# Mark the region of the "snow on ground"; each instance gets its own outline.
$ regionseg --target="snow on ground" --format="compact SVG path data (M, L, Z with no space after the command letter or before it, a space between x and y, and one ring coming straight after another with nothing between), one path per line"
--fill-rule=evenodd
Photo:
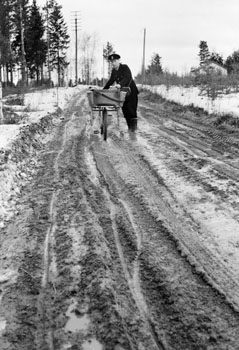
M229 113L235 116L239 117L239 93L235 93L220 95L213 100L204 95L202 95L200 89L197 87L193 87L186 88L179 86L174 86L168 87L165 85L159 85L157 86L145 86L145 88L160 95L164 98L168 100L173 101L186 106L192 104L196 107L202 108L210 114L213 113L224 114Z
M31 125L36 125L41 122L42 118L55 113L59 110L63 110L70 98L86 87L81 85L76 87L59 88L55 88L31 92L24 95L24 106L6 106L11 108L12 112L24 115L24 118L17 124L1 124L0 127L0 213L0 226L1 226L7 210L11 208L11 203L8 202L12 195L11 191L19 192L19 187L23 178L26 178L27 169L23 172L18 168L23 165L16 164L17 160L12 160L7 163L4 157L6 157L6 150L11 149L11 147L21 134L24 129L25 135L22 142L25 148L34 140L34 136L29 136L28 144L26 141L26 135L28 131L27 127ZM211 101L206 97L200 95L200 90L194 87L189 88L175 87L168 88L163 85L153 87L147 86L145 87L161 95L165 98L179 103L183 105L192 105L200 107L209 112L220 113L232 113L239 116L239 94L231 94L218 97L215 101ZM16 186L16 174L20 174L20 178ZM2 100L5 104L8 96Z
M155 87L147 86L144 87L154 92L159 94L164 98L178 103L184 105L188 105L192 104L195 106L203 108L206 111L210 113L230 113L236 116L239 116L239 94L237 93L219 96L213 101L206 96L202 96L199 89L196 87L185 88L176 86L168 87L165 85L153 86ZM27 113L27 119L24 123L35 123L48 114L54 113L58 108L63 109L70 97L81 89L85 88L85 86L78 86L74 88L73 87L48 89L25 94L24 99L24 107L20 106L11 106L12 110L20 109L21 113ZM21 128L21 124L7 124L9 125L2 124L0 127L0 148L4 148L9 147L10 143L17 137Z
M3 116L7 119L7 115L21 116L17 124L0 124L0 228L4 227L6 223L17 211L16 203L21 194L21 187L31 179L36 167L36 160L34 155L41 145L44 139L42 133L43 129L49 130L52 123L52 116L57 117L58 110L63 110L70 98L86 86L78 86L74 88L56 88L45 90L31 92L24 95L24 105L15 105L7 104L8 99L14 101L14 95L3 98L3 105L6 111Z
M37 123L41 118L49 114L56 112L58 108L63 109L67 102L73 94L77 93L81 89L86 87L83 86L78 86L74 88L56 88L37 91L32 92L24 94L24 106L20 106L16 105L11 106L11 110L14 112L18 111L18 114L26 114L27 116L24 120L24 125L33 123ZM16 138L20 131L22 126L21 124L2 124L0 127L0 148L6 148L10 147L11 143ZM3 99L3 106L5 101L6 101L8 97Z
M12 124L10 125L6 125L2 124L4 125L0 125L0 149L8 147L13 139L15 139L18 134L21 127L21 125Z

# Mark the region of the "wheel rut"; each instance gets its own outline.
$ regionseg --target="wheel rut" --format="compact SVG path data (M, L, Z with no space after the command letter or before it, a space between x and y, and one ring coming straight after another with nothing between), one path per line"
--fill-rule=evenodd
M150 206L145 205L145 199L140 191L141 185L152 198L152 187L154 190L154 195L162 201L169 197L157 194L163 184L158 182L157 175L154 170L146 171L147 167L145 161L141 162L132 149L127 147L127 141L119 141L113 137L114 141L109 141L110 145L96 143L92 150L95 158L97 169L103 176L111 194L116 197L125 204L125 208L131 208L129 218L133 216L133 222L137 222L137 230L134 226L134 232L142 232L140 247L141 247L140 253L137 248L138 254L133 253L136 258L136 264L128 262L128 266L134 266L137 279L139 275L140 290L143 294L147 307L147 314L152 316L148 318L156 331L157 337L166 348L171 348L172 344L168 340L167 331L165 331L165 318L160 325L158 321L165 312L164 305L158 306L160 303L156 294L151 295L150 281L154 280L156 274L164 276L164 273L168 274L167 267L170 261L178 260L175 265L179 266L184 265L185 261L180 261L180 257L167 258L165 263L160 257L160 253L163 244L163 250L168 250L167 246L175 247L175 240L171 232L168 231L171 225L166 228L163 218L159 219L159 215L152 215L156 212L150 210ZM208 285L193 278L194 281L189 282L189 289L194 288L198 289L195 293L203 295L205 292L210 294ZM166 283L163 277L158 280L159 286L164 286L161 297L165 299L169 298L169 305L174 304L170 299L171 292L167 288L164 290ZM161 205L157 207L165 213L173 208L170 201L170 205L165 207ZM187 256L192 256L191 247L188 251L180 250ZM140 186L133 183L131 179L136 179L139 177ZM127 168L133 172L132 176L127 174ZM197 273L202 275L209 274L198 270ZM118 157L123 157L118 168ZM189 258L190 264L195 265L195 262ZM155 179L158 185L155 188L153 186ZM151 187L151 190L147 192L149 182ZM202 246L201 250L203 254L205 249ZM188 344L180 345L187 348ZM142 173L140 165L144 166ZM155 255L154 253L153 244L155 244ZM182 285L183 290L188 287ZM177 319L177 316L173 316L172 319ZM193 224L194 230L198 228ZM122 156L118 155L122 150ZM121 165L124 159L124 167ZM182 243L182 237L178 240ZM179 227L176 224L177 232ZM208 258L211 256L208 251ZM148 276L155 276L149 279ZM204 263L201 261L200 267ZM208 298L212 300L212 295ZM202 298L204 301L205 295ZM182 342L182 339L177 341ZM151 244L148 242L155 242ZM137 269L139 266L139 273Z
M193 147L180 139L180 129L177 136L169 125L161 132L156 130L157 118L146 120L139 116L139 125L145 125L145 130L139 130L134 137L129 137L123 124L118 127L115 119L110 120L107 142L103 141L100 135L95 134L85 95L83 91L71 101L61 121L57 123L51 139L39 154L39 168L31 183L25 190L22 201L22 210L6 237L14 234L21 237L22 242L13 260L16 271L11 282L2 283L0 320L4 320L5 331L0 334L0 350L182 350L214 350L237 349L239 341L238 281L216 250L211 250L214 240L205 241L205 236L210 234L194 216L183 196L177 192L179 184L174 185L172 180L182 180L187 176L188 185L196 183L207 200L221 200L226 183L219 193L214 192L206 197L205 192L209 180L208 163L195 161ZM201 139L200 147L194 146L199 159L204 144ZM233 198L234 182L226 200ZM167 111L167 103L160 106ZM174 143L175 134L178 138Z

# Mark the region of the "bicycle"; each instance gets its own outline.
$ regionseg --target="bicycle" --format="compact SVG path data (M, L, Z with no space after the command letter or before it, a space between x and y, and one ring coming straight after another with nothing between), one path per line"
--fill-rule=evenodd
M97 89L91 88L87 92L88 99L91 109L92 117L94 111L98 111L100 120L100 131L103 136L104 141L108 140L107 139L108 120L109 112L116 111L117 113L118 125L119 123L119 111L122 107L126 97L127 91L122 91L118 89L114 88L106 89Z

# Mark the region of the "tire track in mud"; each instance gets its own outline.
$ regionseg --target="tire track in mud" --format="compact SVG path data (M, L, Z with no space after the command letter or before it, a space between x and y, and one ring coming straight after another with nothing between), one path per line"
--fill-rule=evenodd
M88 247L86 255L82 257L82 275L84 276L98 287L94 294L100 292L100 283L102 279L102 273L104 279L104 272L102 272L102 259L99 254L94 253L95 232L91 230L96 228L96 223L89 225L90 221L89 217L92 216L96 219L93 221L99 221L98 227L102 227L101 238L106 234L111 236L112 229L112 225L106 204L106 209L102 209L101 204L98 208L98 202L99 198L104 202L104 195L99 189L95 189L91 182L88 181L88 176L87 171L84 171L85 167L85 161L84 148L86 147L83 134L81 134L79 142L72 141L70 152L71 152L71 164L72 170L71 177L73 176L75 182L82 191L80 208L85 211L82 207L83 202L88 209L86 225L88 228L87 233L92 239L93 243L88 242L90 237L86 238L87 244L83 241ZM50 202L50 215L55 225L53 230L49 229L45 241L45 263L44 267L45 275L43 286L42 295L39 299L44 298L43 307L40 309L43 314L42 324L47 318L51 319L54 312L50 306L49 297L47 298L46 293L53 294L47 287L47 277L49 275L48 282L52 282L53 276L48 273L53 255L55 250L56 257L58 268L56 281L54 289L58 290L59 281L57 281L61 272L59 267L61 264L59 254L57 248L52 249L52 234L56 235L55 239L57 246L59 243L59 231L61 231L58 217L62 209L58 198L58 203L56 203L57 195L61 194L62 198L64 192L59 193L55 191ZM107 310L112 308L115 305L111 305L109 290L105 296L105 291L103 291L103 296L98 295L98 300L95 300L95 296L90 294L93 292L90 286L85 282L85 278L82 278L82 281L78 281L80 290L89 292L89 296L94 300L94 304L85 302L84 299L85 298L84 293L80 293L80 299L83 304L87 304L87 309L92 313L98 307L103 307ZM121 336L123 343L127 340L131 349L136 349L136 344L142 336L132 335L136 332L137 333L137 321L135 327L135 331L128 331L132 326L128 323L127 318L132 318L129 316L121 318L120 322L123 328L126 338ZM40 336L37 340L37 344L40 344L39 348L45 347L51 349L55 349L55 344L57 339L52 329L49 325L39 332ZM68 173L68 165L63 168L63 164L60 164L60 155L64 156L63 160L69 152L68 147L63 147L56 157L55 165L53 166L56 177L54 181L59 182L63 170ZM113 334L110 342L105 339L105 332L109 331L106 326L104 332L100 333L96 332L98 339L102 339L111 350L112 346L112 342L117 342ZM92 261L92 254L100 264L97 268L93 263L94 269L92 272L90 261ZM119 273L117 265L113 269L113 271L122 280L122 284L125 284L124 277ZM109 326L113 333L116 332L117 327L112 328L108 323L108 321L100 321L104 326L104 322ZM113 291L110 287L110 292L114 298L116 304L119 297L117 294L115 297ZM112 270L106 263L106 269L108 272ZM106 237L103 241L108 243L109 237ZM91 197L97 195L97 199L94 201ZM95 212L97 212L100 218L97 220ZM99 277L94 275L99 269ZM106 249L100 244L103 253ZM128 308L130 309L134 308L134 304ZM70 340L74 343L75 339L74 338ZM67 206L69 209L69 205L66 200ZM66 253L70 250L66 248ZM106 306L105 304L106 296L107 296ZM68 234L64 235L67 239ZM68 256L64 254L65 259ZM63 146L64 142L65 138L63 138ZM109 256L112 252L108 252ZM72 283L70 279L68 283ZM135 315L135 311L131 314ZM77 174L77 167L79 173ZM49 330L46 332L45 328ZM149 339L145 342L148 343ZM60 166L60 172L58 171ZM55 228L57 225L57 231ZM141 332L145 332L143 329ZM131 322L135 323L133 320Z
M229 123L229 130L218 128L218 119L221 117L217 115L208 115L203 109L189 106L181 106L165 100L163 103L148 103L146 104L141 101L140 108L142 115L153 122L152 125L163 125L166 121L166 125L169 123L172 128L182 134L186 133L191 138L195 140L195 138L204 140L208 144L212 145L213 149L222 155L224 151L232 151L238 154L238 148L239 144L238 139L238 123L234 121L234 125ZM160 101L162 97L158 96L158 100Z
M216 148L212 143L217 139L221 136L217 135L213 138L215 131L210 127L208 127L208 131L205 126L201 126L195 127L195 123L191 122L186 124L186 128L185 130L184 120L179 122L174 116L167 116L165 120L165 111L162 109L162 116L155 117L155 113L152 108L147 109L147 116L154 121L155 125L154 132L163 138L170 139L172 143L177 144L180 148L184 150L189 154L205 158L212 163L213 167L219 174L223 174L229 178L237 181L238 175L239 167L229 159L224 159L224 150L220 147ZM227 145L228 151L238 154L238 147L234 147L233 145ZM167 121L172 121L173 125L169 128L163 124ZM146 121L149 120L145 117L141 117ZM143 112L144 108L142 108Z
M41 315L46 319L47 310L47 306L45 302L46 294L48 291L48 285L51 281L55 294L56 292L55 281L57 277L57 270L55 246L56 246L55 238L55 234L57 229L57 204L60 193L60 189L53 190L53 191L49 206L49 217L50 225L47 231L44 243L43 266L43 271L41 285L41 291L38 300L38 309ZM60 182L59 162L66 146L68 121L66 124L65 122L62 138L62 142L61 147L57 154L53 166L54 176L55 182ZM40 344L40 349L45 341L46 337L49 350L54 350L54 336L51 327L50 330L46 331L42 334L39 331L40 335L38 339L37 338L37 343ZM47 336L45 333L48 332Z
M52 267L51 272L53 273L54 269L55 269L54 265L56 260L54 252L51 248L55 246L54 237L56 229L56 215L57 215L56 211L58 198L60 193L60 189L53 192L52 197L50 203L49 215L51 224L46 235L44 246L43 268L44 272L42 278L42 286L44 289L49 281L49 276L51 265ZM62 142L61 147L58 153L57 153L53 167L55 176L55 181L60 183L60 178L59 163L66 146L67 139L67 135L68 125L69 121L65 123L62 137Z
M151 322L146 302L142 293L139 280L139 257L141 253L141 235L138 231L135 225L132 213L126 203L122 200L119 201L123 206L125 212L129 219L129 221L136 238L136 251L134 254L135 256L132 263L132 270L133 271L129 272L128 267L129 263L125 260L123 248L121 245L118 233L118 230L116 222L116 214L118 211L117 205L114 205L109 193L105 191L105 195L109 202L109 205L111 209L111 216L112 226L115 242L123 271L125 277L131 294L144 321L146 326L151 334L152 344L149 348L153 348L161 350L166 350L168 348L163 340L159 338L155 332Z
M172 349L191 349L192 344L185 342L182 335L175 335L173 326L169 322L168 329L164 326L168 321L167 314L167 298L169 305L173 304L173 314L169 318L180 321L181 317L177 310L177 299L172 292L165 282L168 272L161 260L158 266L157 263L158 257L156 252L162 250L160 239L163 239L163 246L172 245L171 249L175 252L175 239L165 226L163 218L155 217L147 204L145 205L147 198L143 197L140 188L145 187L146 194L152 196L152 191L155 191L155 196L160 198L160 194L154 185L156 172L147 168L146 164L140 166L141 160L137 158L133 143L133 149L128 146L126 140L121 141L117 140L116 136L112 135L113 141L109 139L108 144L101 144L96 142L93 152L98 170L103 175L112 196L116 197L121 200L123 198L124 203L134 208L134 219L141 228L144 236L141 254L137 255L140 268L140 284L143 291L147 306L150 310L148 317L158 338L165 344L165 348ZM198 282L197 277L190 277L190 273L194 276L194 272L186 271L184 275L183 279L194 279L194 283L188 282L188 288L189 294L184 302L191 306L194 293L201 296L202 304L204 304L205 299L209 300L207 307L212 308L214 298L221 304L220 298L216 297L209 287L202 282ZM203 320L198 317L196 313L206 312L207 322L211 329L214 317L227 322L231 319L224 320L224 311L216 316L214 312L210 315L199 302L194 315L197 320L191 330L187 329L187 334L192 342L198 342L198 348L204 349L206 344L202 339L195 329L203 327ZM172 259L174 266L180 266L180 264L185 264L185 260L174 256ZM186 306L182 314L190 314L189 318L192 320L192 311L188 311ZM124 174L127 168L134 174L129 180L129 174ZM152 238L158 250L154 249L149 243ZM132 178L138 179L140 185L137 185L132 182ZM219 349L221 344L216 341L215 349ZM147 171L152 175L147 175L145 180L142 179ZM221 336L219 330L214 331L218 334L216 338ZM121 242L125 254L127 257L127 251ZM150 183L151 189L147 192L148 188L147 183ZM210 330L208 335L207 341L210 342ZM157 185L159 188L163 185L158 181ZM161 193L161 200L165 200L163 193ZM162 207L163 212L167 212L167 208ZM155 226L150 229L153 221ZM166 275L160 272L166 270ZM156 182L160 179L156 175ZM161 287L157 289L157 282ZM162 275L162 278L157 278L157 276ZM186 289L183 285L179 288ZM206 290L205 295L201 290ZM179 274L175 270L175 275ZM198 291L193 291L195 287ZM133 265L131 261L131 270ZM190 298L190 289L192 295ZM180 344L178 347L174 344ZM161 303L161 307L157 306ZM159 294L155 293L158 290ZM169 266L169 259L167 263ZM165 309L164 302L166 303ZM194 327L196 328L191 332ZM151 219L151 225L149 223Z
M177 138L175 139L169 137L168 138L166 132L164 136L158 137L154 130L153 138L147 131L141 132L140 139L147 142L147 146L150 150L150 152L154 153L158 159L157 164L151 164L151 166L158 168L168 168L168 172L174 173L174 177L182 179L182 183L185 179L190 183L195 185L199 184L206 193L212 192L219 197L220 196L222 201L228 200L228 206L230 198L232 203L236 201L235 195L239 193L237 181L233 181L236 172L235 168L230 171L224 165L224 161L219 159L213 159L209 157L200 156L195 148L191 147L191 148L185 143L180 143ZM223 171L219 170L223 167ZM160 135L161 131L157 134ZM229 176L225 176L226 173Z
M137 242L127 240L130 246L124 245L124 249L121 245L119 235L123 236L123 238L126 238L128 232L132 237L132 232L134 229L132 222L125 219L125 214L127 214L123 204L118 202L116 198L111 196L107 189L109 185L101 181L97 185L102 189L98 195L101 197L101 208L96 211L100 213L97 215L101 217L102 207L107 208L110 227L105 226L104 221L101 222L103 241L107 243L109 251L109 255L114 255L115 262L113 267L108 266L108 270L111 270L112 278L115 282L115 290L112 290L115 305L120 317L120 321L129 343L126 349L137 349L143 346L143 348L156 349L165 349L165 348L156 337L150 324L142 311L147 307L143 303L143 297L140 292L135 290L132 274L135 275L131 268L128 271L128 267L132 259L136 263L135 255L137 257ZM129 298L133 302L131 306L125 300L124 304L121 300L125 298L125 292ZM135 310L130 317L127 310L127 304L130 309L137 307L138 311ZM123 251L126 248L128 252L132 252L133 258L130 254L126 256L131 260L125 258ZM94 165L91 164L91 171L97 174L97 169L93 170ZM93 213L96 209L97 203L95 202L90 204L94 207ZM131 323L135 323L134 319L138 320L131 331ZM142 315L144 327L140 326L139 321L142 320ZM109 344L109 349L113 349L113 343ZM132 317L130 324L128 318ZM89 187L84 185L84 189ZM111 307L109 302L108 308ZM122 285L124 285L123 291L122 289ZM134 333L139 334L134 336ZM100 154L104 157L103 153Z
M164 167L162 172L167 179L173 176L177 179L176 185L173 185L170 179L168 183L174 191L180 186L180 179L184 183L183 187L187 190L186 180L191 184L189 191L190 192L194 186L196 194L194 198L191 191L193 210L187 209L204 228L204 233L201 238L204 240L203 246L209 247L208 253L210 254L210 246L214 246L214 253L211 255L216 263L215 275L206 262L203 264L207 267L205 271L206 275L212 275L212 282L214 286L224 294L229 302L238 310L238 271L236 266L237 252L231 242L224 242L230 246L224 250L223 246L219 246L215 255L215 248L218 244L217 237L221 238L220 227L218 228L219 234L217 235L216 227L211 226L214 242L207 239L207 225L210 230L210 215L215 216L213 210L218 211L217 219L228 226L225 230L228 235L235 231L234 236L236 241L236 232L238 231L237 198L238 191L237 178L236 149L232 148L230 153L223 154L223 150L219 147L217 159L210 157L205 157L198 152L197 144L199 136L195 135L187 142L185 135L184 125L180 127L180 123L184 124L187 114L183 115L175 113L171 116L169 112L173 108L169 102L166 109L162 111L162 116L156 112L153 115L153 107L149 107L150 113L146 115L149 117L149 129L152 121L152 119L159 129L163 128L163 133L154 127L154 135L161 135L160 142L162 150L156 150L160 147L156 136L154 141L147 130L142 132L142 137L147 139L151 149L158 154L159 160L155 168ZM195 214L195 210L202 208L202 205L194 205L193 200L197 202L205 200L198 192L199 185L201 193L204 197L208 197L210 204L205 203L205 210L209 209L209 215ZM208 137L212 126L207 126L202 125L200 129L204 131L204 135L207 139L206 145L213 145L213 140ZM167 126L165 130L165 125L169 124L172 120L174 122L170 125L171 131L169 137L167 137ZM230 286L233 282L232 290L226 288L227 284L224 280L225 275ZM195 121L195 114L189 123L192 129ZM173 130L174 123L179 126L179 130ZM170 176L165 173L168 167ZM183 143L178 142L183 136ZM178 193L182 203L182 195ZM219 268L219 274L216 279L214 276L218 273ZM161 157L165 151L165 158ZM209 220L208 226L207 224L207 216ZM176 139L172 138L174 133ZM185 199L187 202L187 196L185 195ZM231 233L228 228L231 227ZM191 116L190 111L188 118ZM184 149L184 153L180 152Z
M93 127L86 109L85 97L81 95L71 103L66 113L66 118L56 130L55 138L42 153L42 166L25 196L26 219L18 229L29 243L21 257L18 278L9 288L2 301L10 315L6 317L8 326L4 337L5 341L3 350L156 350L164 349L171 350L215 350L236 349L239 342L239 317L215 291L202 279L200 275L178 251L178 242L173 234L179 226L183 232L184 226L195 231L198 227L183 209L179 209L163 180L137 144L137 140L121 139L112 131L108 142L102 142L98 135L93 135ZM181 216L183 222L173 223L175 213Z
M201 242L200 235L204 234L203 229L190 215L177 201L172 192L167 188L159 174L154 168L153 164L151 164L146 152L140 146L137 151L137 145L130 149L130 143L113 136L113 139L117 147L109 158L114 159L113 153L117 154L119 149L126 148L124 156L124 162L129 165L123 169L127 174L120 170L122 163L118 167L117 160L115 163L125 181L131 186L135 187L134 195L142 199L146 209L150 212L156 220L162 220L168 229L173 238L177 243L178 247L200 274L217 290L225 296L230 305L237 311L239 311L239 295L238 290L239 284L237 276L234 270L230 271L227 266L219 255L212 252L212 250L206 246L204 242ZM150 177L152 173L157 178ZM110 148L114 147L112 142Z
M58 133L58 141L52 145L55 149L56 145L58 149L55 153L55 158L52 167L53 176L50 180L50 186L53 186L52 196L49 203L49 217L50 225L47 231L44 243L43 264L43 271L41 283L41 289L38 300L38 308L39 312L42 316L41 322L42 324L47 323L49 327L44 327L42 332L42 325L40 324L39 334L36 338L37 349L41 350L43 346L50 350L56 350L56 343L60 341L55 337L53 324L54 316L54 308L59 283L59 277L61 268L60 266L64 265L65 251L69 246L69 242L66 247L62 247L62 238L58 231L61 231L61 225L59 222L59 213L61 209L59 205L60 200L58 199L64 194L64 185L62 182L62 172L67 154L71 137L76 135L76 132L81 135L84 131L85 120L81 126L77 125L75 130L73 131L71 127L78 112L72 113L72 110L65 121L63 128L59 129L60 135ZM85 99L83 95L79 98L75 98L68 110L76 109L78 105L82 104ZM53 299L53 304L49 299L51 298Z
M48 151L42 154L42 166L28 195L34 195L30 204L33 213L28 217L30 228L26 233L32 243L22 260L20 269L25 273L18 276L16 288L18 296L11 290L12 303L6 297L4 303L9 303L16 312L12 320L8 318L7 330L5 334L8 344L4 349L29 350L57 350L74 347L85 349L101 349L103 343L106 349L111 350L118 347L128 350L141 348L154 349L161 349L156 338L152 340L150 333L146 328L134 300L131 295L129 286L122 271L120 260L114 237L114 225L121 228L121 234L125 236L128 231L122 204L120 214L114 213L114 224L111 216L112 205L98 182L96 186L97 177L92 176L88 166L90 156L86 152L88 142L85 136L84 122L75 120L76 129L74 133L74 118L72 114L59 129L55 139L48 147ZM69 321L76 312L89 320L87 328L78 327L75 332L69 325ZM67 127L72 121L71 133L67 139ZM42 223L40 234L37 228ZM135 247L130 245L129 252Z
M25 172L34 172L30 179L34 184L24 181L24 185L21 189L21 196L18 201L18 216L12 218L8 226L1 233L3 240L1 243L1 258L3 263L1 267L3 271L11 272L10 277L6 278L6 283L1 284L1 302L0 309L1 315L4 315L5 325L1 330L0 335L0 349L31 349L35 348L35 334L37 326L36 320L38 316L37 306L42 274L42 247L43 235L48 225L48 209L45 204L52 194L52 188L44 188L44 178L41 184L37 183L37 175L42 176L41 165L46 140L52 139L46 133L53 132L54 128L58 123L54 114L42 119L39 124L35 123L25 128L22 137L16 141L12 152L14 157ZM31 169L30 163L37 163L37 169ZM24 168L22 164L26 156L29 158ZM36 135L41 136L41 142L37 141ZM37 148L38 152L32 152L31 147ZM49 160L52 161L52 154L49 154ZM36 201L34 196L38 196L38 204Z
M61 126L55 136L57 141L48 143L48 150L41 150L39 170L23 194L22 205L22 212L16 220L16 224L12 227L12 232L14 236L14 228L23 238L23 242L28 241L28 244L22 252L19 249L17 260L19 267L16 279L7 286L2 298L3 310L6 310L5 317L7 321L6 330L1 338L3 349L27 349L31 350L38 349L55 349L52 329L54 329L52 318L54 314L54 309L52 305L56 301L57 291L55 287L53 273L58 274L52 268L55 264L54 260L55 246L54 238L56 221L56 217L55 208L61 184L58 184L59 178L55 179L55 171L57 167L56 157L61 155L57 148L61 149ZM55 169L52 167L55 163Z

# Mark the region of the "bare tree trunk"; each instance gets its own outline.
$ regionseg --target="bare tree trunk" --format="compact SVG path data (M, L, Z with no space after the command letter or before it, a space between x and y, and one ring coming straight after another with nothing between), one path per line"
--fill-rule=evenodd
M7 85L8 87L9 83L9 66L7 62L5 65L5 77Z
M61 80L60 77L61 79L60 74L60 61L59 52L59 48L58 50L58 62L57 67L58 81L58 85L60 88L61 84Z
M2 81L2 64L0 64L0 84ZM1 46L0 49L0 60L2 56L1 55Z
M13 84L13 68L11 63L10 65L10 80L12 86Z
M46 4L47 18L47 59L48 75L49 83L49 87L51 87L51 76L50 59L50 43L49 26L49 14L48 1L46 0Z
M10 34L9 35L8 41L10 56L11 56L10 65L10 78L11 86L13 86L13 66L12 59L13 57L11 45Z
M2 103L2 84L0 80L0 124L3 124L3 118Z
M4 123L3 122L3 118L2 105L2 65L0 65L0 124ZM1 57L1 49L0 51L0 59Z
M19 0L20 14L20 19L21 41L21 45L22 63L21 69L22 73L22 79L23 85L25 88L26 84L26 60L25 55L24 38L24 30L23 26L22 11L22 7L21 0Z
M40 70L40 76L41 84L44 80L44 72L43 65L42 63Z
M37 86L39 86L39 81L40 71L38 66L36 72Z
M91 82L92 76L93 66L95 62L95 47L96 39L94 35L92 36L88 34L85 33L83 36L81 45L82 55L82 66L83 76L85 81L88 86Z

